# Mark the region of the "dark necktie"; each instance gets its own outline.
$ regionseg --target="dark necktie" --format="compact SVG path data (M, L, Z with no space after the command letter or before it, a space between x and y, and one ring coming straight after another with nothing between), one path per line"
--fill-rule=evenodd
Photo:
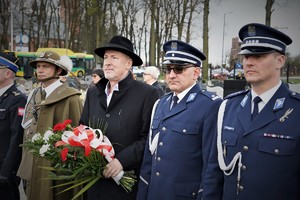
M172 110L177 104L179 98L177 96L173 96L172 99L172 104L170 110Z
M43 90L41 87L41 100L45 100L46 96L46 92L44 88Z
M258 112L258 103L262 101L262 99L258 96L256 96L253 100L254 104L254 108L251 116L251 118L253 121L256 116L257 116Z

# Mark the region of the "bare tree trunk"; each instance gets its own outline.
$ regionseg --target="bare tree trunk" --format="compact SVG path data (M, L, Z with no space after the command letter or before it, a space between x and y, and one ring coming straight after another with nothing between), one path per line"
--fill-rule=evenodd
M266 0L266 4L265 8L266 12L265 21L265 25L271 26L271 17L272 13L274 10L273 8L272 10L273 3L274 5L275 0Z
M149 50L149 63L150 65L154 65L155 63L156 44L156 33L154 33L158 30L155 30L155 24L156 12L156 8L157 4L156 1L150 1L151 18L150 27L150 38L149 45L150 43Z
M202 69L202 79L205 83L208 79L208 69L209 51L209 31L208 26L209 8L209 0L204 0L204 5L203 22L203 52L206 56L206 60L201 64L203 64Z
M10 19L10 5L9 7L10 3L11 0L1 0L0 9L0 20L1 24L0 27L2 27L2 29L0 29L0 39L1 49L9 49L9 40L7 36L11 34L8 34L9 25Z

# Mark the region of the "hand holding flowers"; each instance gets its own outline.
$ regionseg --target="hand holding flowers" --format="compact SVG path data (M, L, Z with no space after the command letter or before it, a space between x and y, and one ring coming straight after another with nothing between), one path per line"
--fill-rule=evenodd
M33 136L31 140L24 142L23 146L35 155L39 156L51 161L53 167L43 167L51 171L50 176L51 180L65 180L68 182L57 186L72 185L64 191L74 188L80 185L86 185L73 199L77 198L79 196L94 184L98 179L103 178L103 171L106 167L107 163L113 160L115 153L112 145L108 138L104 135L100 129L93 129L87 126L81 125L72 129L70 124L72 120L66 120L65 122L55 125L52 130L47 130L43 136L38 133ZM132 187L136 181L133 173L121 171L117 176L113 177L116 183L121 185L127 192L130 192Z

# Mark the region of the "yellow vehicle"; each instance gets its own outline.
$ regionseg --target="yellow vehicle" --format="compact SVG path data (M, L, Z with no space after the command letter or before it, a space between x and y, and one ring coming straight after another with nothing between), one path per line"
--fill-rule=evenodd
M35 52L11 52L6 50L4 51L5 53L14 54L18 59L19 57L19 62L20 70L17 71L16 76L27 78L31 78L34 74L34 69L28 65L31 60L35 60L40 53L46 51L53 51L59 54L60 55L65 55L69 56L73 63L72 73L69 73L70 77L74 75L78 77L82 77L86 74L91 74L91 72L95 67L95 60L94 55L85 53L76 53L70 50L71 49L59 48L40 48Z

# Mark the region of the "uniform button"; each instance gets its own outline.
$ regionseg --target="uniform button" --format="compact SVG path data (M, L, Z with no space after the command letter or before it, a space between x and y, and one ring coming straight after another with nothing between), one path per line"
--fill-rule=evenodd
M244 164L242 167L242 170L246 170L246 166Z
M196 196L196 193L194 192L193 191L192 196Z
M183 133L186 133L186 129L183 129Z
M244 146L243 149L244 151L248 151L248 146Z
M157 157L157 161L160 161L161 159L161 157Z
M106 117L109 118L110 116L109 112L108 114L107 112Z
M167 130L164 126L162 129L162 131L166 131Z
M163 142L159 142L159 146L163 146Z
M279 153L279 149L275 149L274 152L274 153L278 154Z
M243 190L243 186L239 186L239 190L242 191Z
M161 174L158 172L156 172L156 176L159 176Z

